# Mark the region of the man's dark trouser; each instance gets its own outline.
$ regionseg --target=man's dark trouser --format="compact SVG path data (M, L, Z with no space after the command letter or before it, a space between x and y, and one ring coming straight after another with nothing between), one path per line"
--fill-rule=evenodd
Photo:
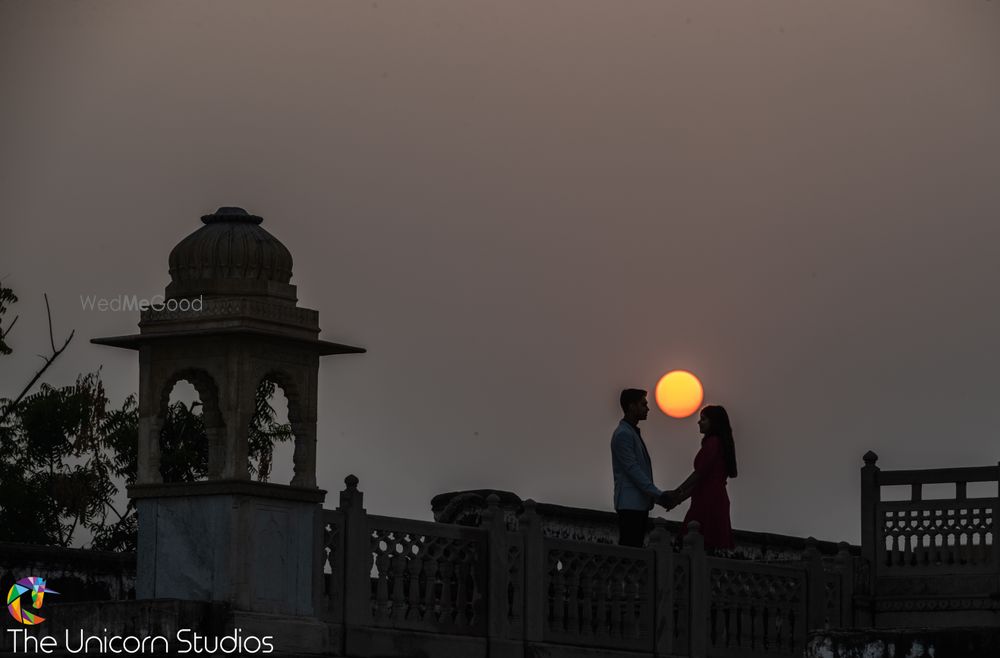
M637 547L643 547L647 527L648 517L648 511L642 510L617 510L619 530L619 545Z

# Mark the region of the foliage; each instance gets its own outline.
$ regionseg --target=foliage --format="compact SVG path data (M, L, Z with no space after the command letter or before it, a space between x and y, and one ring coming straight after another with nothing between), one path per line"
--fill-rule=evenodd
M274 444L289 441L294 438L289 424L279 424L276 419L276 411L269 402L276 390L276 383L266 378L260 384L256 392L255 407L248 438L249 466L250 474L262 482L268 481L272 466Z
M98 525L107 515L106 503L118 492L113 480L112 457L103 440L107 421L107 400L98 372L79 376L74 385L58 388L43 384L37 392L22 399L12 411L2 433L4 443L0 466L3 470L3 491L0 495L0 528L4 538L17 541L68 546L77 528Z

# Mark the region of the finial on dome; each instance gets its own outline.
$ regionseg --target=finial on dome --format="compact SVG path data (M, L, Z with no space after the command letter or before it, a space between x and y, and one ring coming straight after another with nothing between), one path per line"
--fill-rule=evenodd
M232 207L224 206L217 209L214 214L205 215L201 217L202 221L206 224L217 222L236 222L260 224L263 220L262 217L250 214L245 209L238 207Z

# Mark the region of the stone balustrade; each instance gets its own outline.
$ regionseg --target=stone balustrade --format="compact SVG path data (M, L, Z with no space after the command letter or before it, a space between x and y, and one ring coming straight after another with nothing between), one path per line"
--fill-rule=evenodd
M708 555L694 523L677 553L666 525L658 521L647 548L635 548L547 536L535 502L525 501L514 531L495 494L489 497L478 527L368 515L356 477L350 476L337 509L323 511L325 567L321 613L345 655L519 656L534 647L553 657L586 655L617 656L801 656L808 632L850 618L855 561L845 543L832 568L826 568L816 542L811 539L799 561L768 563Z
M999 466L936 469L883 471L876 465L878 456L871 451L864 456L865 465L862 469L862 543L863 555L870 577L866 593L867 623L877 627L975 625L995 626L1000 606L1000 520L998 516L1000 472ZM981 484L989 491L970 496L970 489ZM888 488L895 488L898 500L887 499ZM935 495L926 495L932 487Z

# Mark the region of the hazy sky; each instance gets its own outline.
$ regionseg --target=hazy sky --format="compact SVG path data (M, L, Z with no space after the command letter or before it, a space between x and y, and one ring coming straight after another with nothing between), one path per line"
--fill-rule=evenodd
M448 489L496 487L550 503L611 509L610 435L620 416L616 394L624 386L651 388L668 369L688 368L703 378L708 402L725 404L733 419L742 475L729 486L735 527L857 541L861 454L873 448L883 469L996 464L1000 359L1000 1L803 0L482 2L248 2L0 2L0 278L20 295L13 356L0 361L0 394L11 395L30 375L47 347L42 292L49 292L58 333L78 336L45 380L59 385L101 365L115 401L138 388L137 354L88 344L90 337L135 333L139 314L84 311L79 296L156 295L168 284L167 253L219 205L243 205L291 250L301 305L319 310L323 338L368 347L368 355L327 357L321 366L319 480L333 508L345 475L356 473L370 512L429 519L429 498ZM655 412L643 427L660 487L674 487L688 474L699 440L694 418L677 421Z

